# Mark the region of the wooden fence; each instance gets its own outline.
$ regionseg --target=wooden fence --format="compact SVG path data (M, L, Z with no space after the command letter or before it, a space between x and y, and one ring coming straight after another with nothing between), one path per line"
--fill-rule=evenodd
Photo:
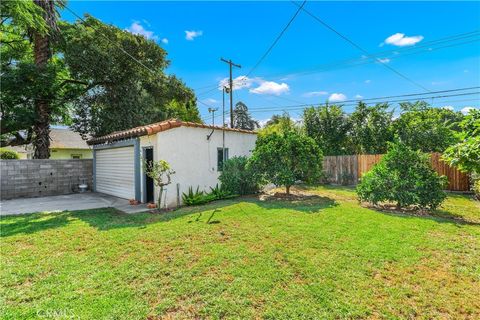
M331 156L325 156L323 162L323 168L327 182L335 184L352 185L357 184L362 175L372 169L375 164L379 162L383 155L378 154L376 155L353 155ZM446 176L448 180L448 185L445 189L452 191L469 191L469 178L468 174L463 173L453 167L451 167L441 160L441 154L437 153L432 153L430 159L432 167L438 174Z

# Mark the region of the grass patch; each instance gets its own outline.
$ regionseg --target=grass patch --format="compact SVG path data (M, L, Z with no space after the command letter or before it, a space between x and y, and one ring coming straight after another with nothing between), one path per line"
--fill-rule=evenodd
M162 215L141 214L127 215L108 209L3 217L0 222L2 241L0 266L1 314L4 319L32 318L53 314L91 319L230 318L302 319L375 318L480 318L480 246L480 204L462 195L450 195L444 206L431 217L420 217L384 213L361 207L357 202L352 189L340 187L310 187L306 191L319 196L303 201L260 201L254 198L220 201L203 206L186 208Z

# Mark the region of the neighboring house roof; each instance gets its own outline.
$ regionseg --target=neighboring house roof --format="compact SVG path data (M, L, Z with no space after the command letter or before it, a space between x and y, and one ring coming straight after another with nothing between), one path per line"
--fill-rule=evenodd
M69 129L51 129L50 136L51 141L50 146L51 149L89 149L87 142L83 140L80 134Z
M139 136L152 135L164 131L182 126L187 127L192 127L212 129L228 131L251 134L256 134L256 132L247 130L230 128L203 124L191 122L182 121L177 119L171 119L165 121L142 126L126 130L114 132L110 134L88 140L87 143L91 145L99 144L128 138L141 137Z
M86 141L82 139L80 134L69 129L62 129L52 128L50 132L50 149L90 149L90 148ZM23 153L28 153L33 151L33 147L32 143L27 145L18 146L14 146L8 147L16 152Z

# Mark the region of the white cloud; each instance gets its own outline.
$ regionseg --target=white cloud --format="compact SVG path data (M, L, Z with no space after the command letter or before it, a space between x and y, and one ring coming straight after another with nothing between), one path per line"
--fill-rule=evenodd
M213 104L219 102L215 99L211 98L208 98L202 101L208 104Z
M355 99L363 99L363 96L358 94L356 96L355 94Z
M463 114L467 114L471 111L469 110L473 110L476 108L470 107L463 107L465 108L461 109L461 111Z
M440 108L444 109L454 111L454 108L451 106L444 106Z
M341 93L334 93L330 95L328 99L329 102L339 102L347 100L347 96L345 94Z
M141 35L145 37L146 39L157 40L158 40L158 36L154 35L154 32L152 31L146 30L139 21L135 21L130 25L131 26L125 29L125 30L133 34L137 35Z
M385 41L380 45L387 44L398 46L411 46L416 44L424 39L424 37L420 35L416 36L405 36L405 34L401 33L397 33L392 35L385 39Z
M186 30L185 33L185 39L189 41L193 41L194 39L195 38L203 35L203 31L199 30L200 31L190 31Z
M281 95L281 94L289 92L290 89L287 83L277 83L273 81L262 81L258 87L249 90L249 92L256 94L266 94Z
M326 91L311 91L313 92L308 92L303 94L302 96L305 97L314 97L326 95L329 93Z
M263 119L258 121L259 124L261 128L265 127L268 121L270 121L270 118L266 119Z
M367 84L371 83L371 80L365 80L366 85Z
M238 76L232 80L233 84L233 89L235 90L239 90L245 88L250 88L252 84L256 81L260 80L255 78L256 79L245 77L247 76ZM221 80L220 80L218 85L219 87L220 92L221 91L223 87L229 87L229 78L225 78Z
M161 38L161 42L165 44L168 44L169 42L170 41L166 38L163 38L162 40Z
M389 63L391 60L388 58L382 58L384 59L380 58L377 60L381 63Z
M280 95L289 92L290 88L285 82L279 83L272 81L267 81L261 78L250 78L246 76L237 76L233 81L233 89L236 90L242 90L240 89L250 88L249 92L256 94L267 94ZM220 80L218 86L220 91L224 87L229 87L229 78L225 78ZM253 88L251 87L256 86Z

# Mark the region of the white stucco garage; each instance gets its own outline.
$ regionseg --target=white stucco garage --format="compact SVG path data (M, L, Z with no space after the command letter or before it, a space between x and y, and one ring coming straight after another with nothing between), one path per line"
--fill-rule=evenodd
M108 135L91 139L87 142L94 147L94 190L103 193L127 199L136 199L142 202L155 201L158 194L157 188L153 186L153 181L146 177L141 166L141 158L157 160L163 159L169 162L175 173L172 177L172 183L166 187L165 202L168 207L175 207L181 204L181 195L191 186L195 189L198 185L201 190L208 191L217 184L224 153L226 159L236 156L249 156L255 145L256 137L255 132L193 123L173 119L162 122L113 133Z

